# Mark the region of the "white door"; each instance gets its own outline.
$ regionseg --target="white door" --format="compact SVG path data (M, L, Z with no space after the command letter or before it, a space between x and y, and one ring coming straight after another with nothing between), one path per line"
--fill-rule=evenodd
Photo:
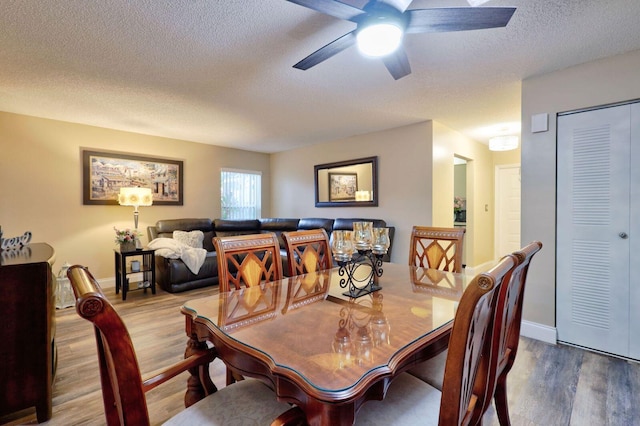
M519 250L521 247L520 235L521 207L521 191L520 164L515 165L496 166L495 177L496 210L495 219L495 258L498 259L507 254Z
M630 179L630 221L628 237L630 247L629 258L630 294L629 292L630 315L629 357L635 359L640 360L640 167L638 166L640 161L640 103L631 104L631 139L630 156L631 160Z
M633 236L630 226L630 182L634 183L636 190L640 183L636 177L634 182L631 173L631 104L560 116L558 121L557 182L557 260L556 264L557 302L556 308L558 340L626 357L632 357L630 350L630 309L640 310L640 305L630 298L630 242Z

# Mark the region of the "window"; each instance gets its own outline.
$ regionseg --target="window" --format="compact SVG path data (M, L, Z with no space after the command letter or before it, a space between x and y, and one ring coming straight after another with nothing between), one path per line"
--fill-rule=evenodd
M256 219L261 217L261 172L253 171L222 169L221 174L221 199L222 219Z

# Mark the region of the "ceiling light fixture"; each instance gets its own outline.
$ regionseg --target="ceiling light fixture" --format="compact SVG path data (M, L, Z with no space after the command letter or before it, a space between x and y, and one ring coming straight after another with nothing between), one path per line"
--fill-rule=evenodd
M384 15L380 15L365 21L359 27L356 37L359 50L365 55L373 57L380 57L388 55L392 53L400 47L404 33L404 28L400 22L392 17Z
M513 135L509 136L508 134L504 136L499 136L493 137L489 139L489 149L492 151L504 151L516 149L518 146L518 137Z

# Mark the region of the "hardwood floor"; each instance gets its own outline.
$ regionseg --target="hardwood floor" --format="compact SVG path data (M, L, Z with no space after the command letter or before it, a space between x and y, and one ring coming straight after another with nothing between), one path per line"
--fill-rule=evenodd
M555 426L560 425L617 425L624 426L640 424L640 364L601 355L566 346L554 346L523 337L515 365L508 379L509 406L513 425ZM57 327L58 368L54 386L53 418L42 425L105 425L105 420L103 411L94 335L91 324L79 318L74 307L56 311ZM181 359L185 347L184 320L178 309L185 301L214 293L218 288L208 288L175 294L166 293L159 288L156 295L139 291L129 293L126 301L115 295L114 289L107 287L105 292L123 318L128 327L138 354L138 360L144 375ZM177 378L147 393L147 397L152 425L159 424L184 408L183 398L186 387L186 372L183 379ZM34 408L0 418L0 423L13 425L36 424ZM219 359L211 365L211 376L219 388L225 384L225 367ZM499 425L492 406L484 417L484 426Z
M510 416L513 426L528 425L554 426L559 425L588 426L628 426L640 424L640 406L637 401L640 396L640 364L590 352L577 348L564 345L550 345L532 339L522 338L514 367L508 376L508 389ZM499 425L492 406L485 415L483 425L488 426Z
M56 311L57 330L56 339L58 358L53 393L53 415L51 420L41 424L55 426L86 425L104 425L105 421L94 332L92 324L78 316L74 307ZM122 301L120 295L116 295L113 287L104 287L104 292L123 318L127 326L135 347L143 377L182 359L187 339L184 330L184 319L179 310L185 301L217 292L217 286L174 294L168 293L158 288L156 296L149 291L134 291L127 294L127 301ZM184 373L146 394L152 424L159 424L185 408L183 401L188 373ZM37 423L33 409L0 418L0 424L20 425ZM211 377L219 387L224 386L226 374L224 364L217 359L211 366Z

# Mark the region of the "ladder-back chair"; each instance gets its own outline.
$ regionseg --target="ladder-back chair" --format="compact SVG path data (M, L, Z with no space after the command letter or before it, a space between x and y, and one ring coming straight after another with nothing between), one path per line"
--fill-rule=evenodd
M409 260L409 265L414 266L437 269L453 272L462 272L463 241L466 228L445 228L414 226L412 230L410 245Z

